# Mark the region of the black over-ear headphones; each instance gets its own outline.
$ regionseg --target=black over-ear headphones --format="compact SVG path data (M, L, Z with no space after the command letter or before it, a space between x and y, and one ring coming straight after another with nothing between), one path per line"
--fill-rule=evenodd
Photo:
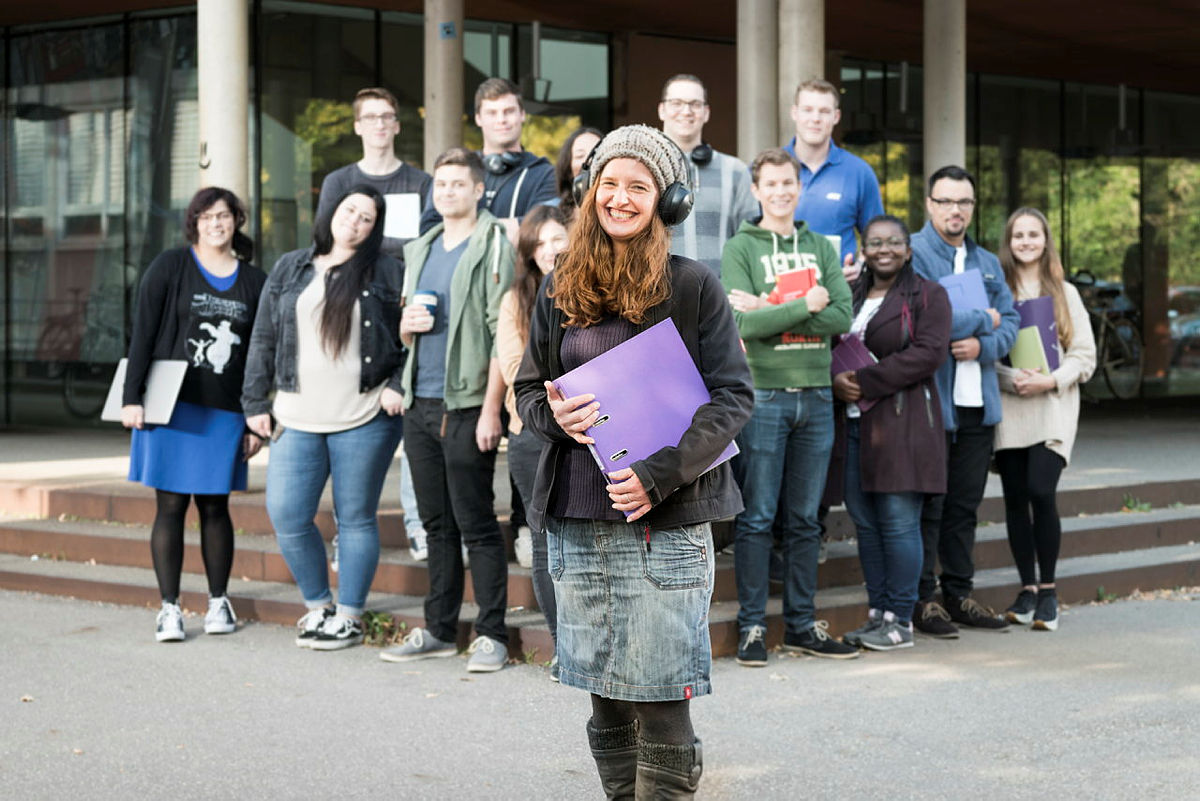
M487 154L482 156L483 165L488 172L494 175L502 175L520 164L523 160L524 156L523 152L505 151L504 152Z
M708 164L712 161L714 154L713 148L709 144L701 142L690 154L691 161L700 166L704 166Z
M694 203L694 196L689 186L677 181L671 184L661 193L657 206L657 214L666 226L670 227L680 224L690 213ZM591 166L594 158L604 140L602 139L593 148L585 160L578 175L572 182L572 194L578 207L591 186ZM690 175L691 169L683 152L673 141L667 137L684 173Z

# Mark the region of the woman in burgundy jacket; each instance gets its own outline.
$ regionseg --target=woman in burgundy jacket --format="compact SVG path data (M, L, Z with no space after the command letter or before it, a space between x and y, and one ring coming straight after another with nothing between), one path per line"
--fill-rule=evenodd
M833 376L834 395L846 405L838 416L840 457L844 458L846 507L856 526L860 559L870 605L867 623L844 636L848 643L879 651L913 645L911 620L923 558L920 519L924 495L946 492L945 438L934 374L948 351L952 309L942 286L922 278L912 268L909 232L901 219L884 214L869 221L863 237L865 270L853 289L853 321L849 337L858 335L876 362Z

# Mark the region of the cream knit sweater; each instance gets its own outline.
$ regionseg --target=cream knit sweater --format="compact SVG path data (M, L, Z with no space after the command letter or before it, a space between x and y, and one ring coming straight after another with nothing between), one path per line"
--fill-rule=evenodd
M1079 385L1090 378L1096 366L1096 349L1089 316L1076 288L1070 282L1063 284L1073 331L1071 346L1062 357L1059 368L1052 372L1057 387L1049 392L1023 398L1015 394L1013 378L1017 371L1000 363L996 364L1000 390L1003 416L995 431L995 450L1025 448L1042 443L1069 463L1077 431L1080 403ZM1027 300L1034 297L1021 292L1014 300Z

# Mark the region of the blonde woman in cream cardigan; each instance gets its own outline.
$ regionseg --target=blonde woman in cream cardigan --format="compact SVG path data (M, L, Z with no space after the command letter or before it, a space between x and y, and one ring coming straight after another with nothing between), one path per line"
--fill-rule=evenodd
M1007 221L999 257L1015 302L1049 295L1053 300L1060 350L1060 366L1049 374L997 364L1003 416L996 428L995 459L1003 484L1009 543L1023 586L1006 615L1010 623L1033 624L1034 630L1055 631L1058 625L1055 573L1061 538L1061 526L1056 504L1057 485L1062 471L1068 464L1077 431L1080 403L1079 385L1089 379L1096 365L1096 349L1088 315L1076 288L1065 280L1063 265L1057 256L1045 216L1034 208L1020 208Z

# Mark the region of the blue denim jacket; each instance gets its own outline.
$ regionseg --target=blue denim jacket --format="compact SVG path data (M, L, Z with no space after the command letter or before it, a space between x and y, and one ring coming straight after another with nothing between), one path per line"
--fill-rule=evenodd
M979 339L982 392L984 403L984 425L996 425L1001 419L1001 405L995 362L1007 355L1015 340L1019 324L1019 316L1013 306L1013 300L997 256L979 246L968 235L964 241L966 248L965 269L980 269L990 305L1001 315L1001 325L993 329L991 316L985 310L965 310L952 312L951 342L974 336ZM940 236L927 221L925 226L912 237L913 265L918 274L930 280L936 280L953 272L955 249ZM937 370L936 381L941 403L944 427L948 431L957 431L958 423L954 403L955 358L949 357Z
M270 393L274 389L290 392L297 391L296 364L297 359L296 300L317 274L312 264L313 247L284 253L269 274L261 298L248 352L242 395L242 407L246 417L271 412ZM400 296L403 280L403 265L394 258L381 254L360 301L361 333L361 367L359 392L365 392L386 381L390 388L400 392L405 353L399 338Z

